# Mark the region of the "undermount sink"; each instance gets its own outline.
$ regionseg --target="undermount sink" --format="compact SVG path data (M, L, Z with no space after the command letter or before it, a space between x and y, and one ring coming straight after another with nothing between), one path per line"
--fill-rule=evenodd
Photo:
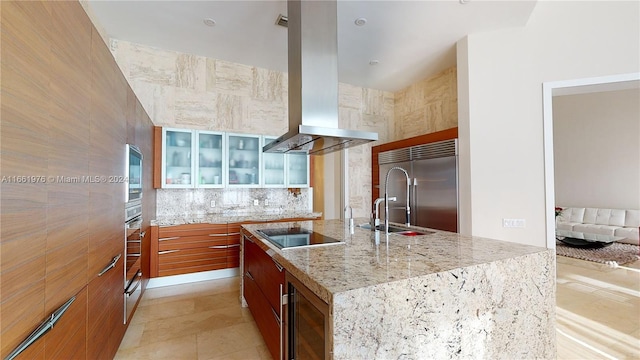
M389 233L393 233L405 236L412 236L429 235L435 232L429 231L417 231L409 229L393 226L389 226ZM364 229L371 230L371 224L365 223L358 226ZM377 225L375 230L385 231L384 225Z

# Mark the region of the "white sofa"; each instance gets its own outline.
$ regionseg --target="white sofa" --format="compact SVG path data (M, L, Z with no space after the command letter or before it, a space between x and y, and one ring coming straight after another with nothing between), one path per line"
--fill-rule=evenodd
M637 245L639 245L640 210L605 209L599 208L562 207L562 212L556 219L556 229L573 231L587 233L620 236L626 237L621 242Z

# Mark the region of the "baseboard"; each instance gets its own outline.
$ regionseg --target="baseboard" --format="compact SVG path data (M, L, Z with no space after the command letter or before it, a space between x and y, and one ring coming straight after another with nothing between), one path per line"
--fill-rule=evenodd
M187 274L152 278L149 281L146 288L148 289L167 286L184 284L202 281L234 277L239 275L239 268L227 269L217 270Z

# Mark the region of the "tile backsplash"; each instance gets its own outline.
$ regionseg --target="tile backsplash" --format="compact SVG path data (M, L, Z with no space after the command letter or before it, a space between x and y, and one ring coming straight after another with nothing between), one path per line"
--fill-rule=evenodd
M300 194L294 194L285 189L225 189L157 189L157 218L185 216L183 217L210 215L210 214L221 215L268 214L290 212L312 212L312 190L307 188L300 189ZM259 201L258 205L254 205L255 200ZM211 206L213 200L215 206Z

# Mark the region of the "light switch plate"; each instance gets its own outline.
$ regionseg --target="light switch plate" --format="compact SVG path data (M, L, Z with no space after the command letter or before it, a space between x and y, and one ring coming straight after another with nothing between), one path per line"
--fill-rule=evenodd
M253 204L255 205L253 206L259 206L259 200L257 199L255 199Z
M264 205L267 206L269 205L269 202L266 198L264 201Z
M503 227L508 228L524 228L526 224L525 219L503 219Z
M211 200L210 206L213 208L214 206L215 208L215 200Z

